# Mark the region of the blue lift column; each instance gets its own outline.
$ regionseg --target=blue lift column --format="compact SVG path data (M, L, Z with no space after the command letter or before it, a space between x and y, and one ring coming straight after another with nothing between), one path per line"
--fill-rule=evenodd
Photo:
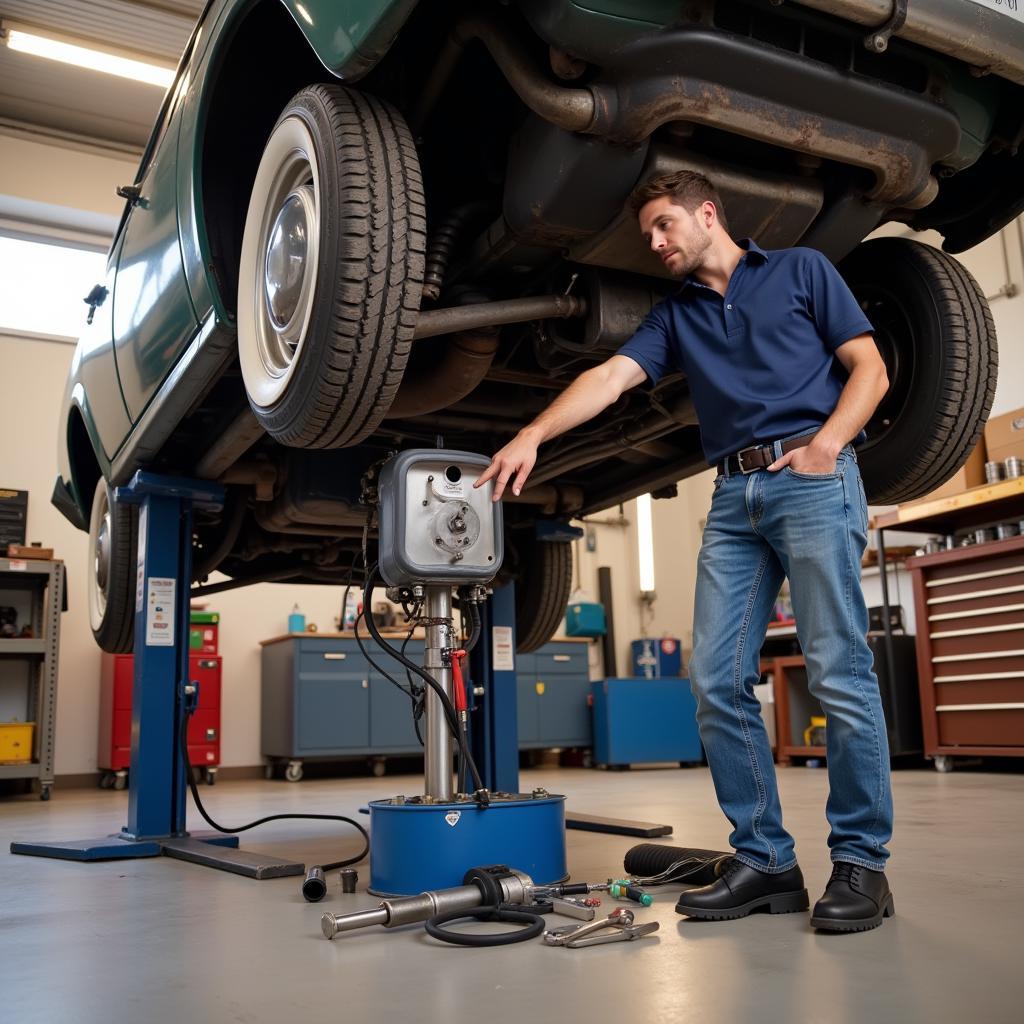
M303 865L267 856L239 852L237 835L213 832L190 834L186 831L187 766L182 748L189 672L189 619L193 518L195 507L222 508L224 488L210 481L169 478L139 470L129 485L116 490L116 501L139 506L137 570L135 601L134 668L128 822L120 833L102 838L44 843L12 842L10 852L83 861L166 855L258 878L303 874Z
M482 629L480 639L470 655L470 681L483 689L482 699L471 701L478 713L472 717L471 750L485 787L493 792L518 793L519 783L518 723L517 718L517 680L514 662L515 636L515 589L513 583L496 590L481 608Z

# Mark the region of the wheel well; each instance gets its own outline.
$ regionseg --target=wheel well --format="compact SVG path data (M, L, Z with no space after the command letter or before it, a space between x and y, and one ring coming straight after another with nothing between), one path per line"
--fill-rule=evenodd
M89 523L92 499L101 471L98 461L95 456L81 412L76 408L72 408L68 425L68 449L72 488L85 523Z
M205 114L202 135L201 203L215 282L227 310L234 312L237 304L238 271L243 230L250 192L266 140L283 108L294 94L309 84L333 80L279 0L258 0L243 13L210 71L214 87Z

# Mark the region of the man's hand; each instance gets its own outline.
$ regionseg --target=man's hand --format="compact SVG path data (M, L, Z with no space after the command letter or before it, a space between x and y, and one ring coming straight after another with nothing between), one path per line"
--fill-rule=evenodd
M807 475L827 475L835 473L838 452L824 445L817 445L813 443L793 450L787 453L766 468L770 471L776 472L788 465L795 472Z
M518 496L536 462L538 445L524 429L513 440L494 455L489 466L474 483L474 488L478 488L493 478L497 479L491 500L499 501L512 475L516 474L512 487L513 493Z

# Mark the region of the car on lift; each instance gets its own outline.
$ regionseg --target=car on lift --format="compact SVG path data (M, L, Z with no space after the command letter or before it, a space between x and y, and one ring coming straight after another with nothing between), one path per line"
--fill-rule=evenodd
M626 197L648 175L687 168L707 173L721 191L735 237L752 236L765 248L812 245L836 262L874 325L892 386L868 427L860 458L870 501L905 501L933 490L961 466L980 437L996 384L997 352L991 313L977 284L953 256L997 232L1024 209L1024 21L1002 0L802 0L784 5L768 0L482 0L440 5L404 0L210 0L188 44L133 182L118 188L126 206L67 381L54 503L91 538L90 618L97 641L109 651L131 648L137 523L115 492L140 469L223 482L226 507L196 517L193 580L205 592L264 580L339 584L358 568L376 465L393 450L437 445L489 454L500 446L582 371L612 355L672 284L641 238ZM671 496L678 481L705 468L686 378L677 375L627 393L601 416L545 446L527 489L507 503L504 578L517 582L518 648L530 651L548 639L559 623L570 589L571 549L561 524L647 492ZM942 232L944 252L903 237L864 238L888 222Z

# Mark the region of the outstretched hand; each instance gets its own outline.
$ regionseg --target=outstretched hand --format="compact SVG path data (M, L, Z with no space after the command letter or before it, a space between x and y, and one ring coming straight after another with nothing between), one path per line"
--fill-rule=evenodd
M492 501L499 501L510 479L516 474L511 488L515 495L519 495L536 462L538 445L521 433L494 455L489 466L474 483L474 488L478 488L491 479L496 479Z

